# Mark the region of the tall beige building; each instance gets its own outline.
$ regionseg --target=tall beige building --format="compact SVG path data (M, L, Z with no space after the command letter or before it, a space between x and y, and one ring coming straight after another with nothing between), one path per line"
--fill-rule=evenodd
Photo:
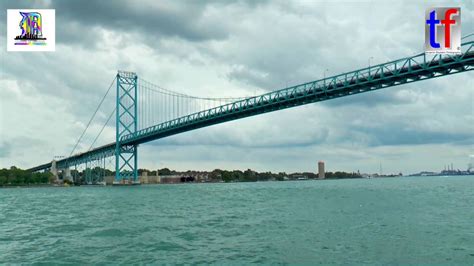
M318 164L318 178L320 179L324 179L325 177L325 165L323 161L319 161Z

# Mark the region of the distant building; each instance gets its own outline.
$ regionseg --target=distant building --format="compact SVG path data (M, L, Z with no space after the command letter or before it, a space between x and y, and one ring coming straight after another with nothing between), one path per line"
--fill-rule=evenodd
M159 174L158 176L158 171L156 171L157 175L155 176L150 176L148 175L148 171L144 171L140 177L139 178L141 184L157 184L161 182Z
M165 176L161 176L160 179L160 183L165 184L181 183L182 181L181 182L182 175L167 175Z
M324 179L325 177L325 165L323 161L319 161L318 164L318 178L320 179Z

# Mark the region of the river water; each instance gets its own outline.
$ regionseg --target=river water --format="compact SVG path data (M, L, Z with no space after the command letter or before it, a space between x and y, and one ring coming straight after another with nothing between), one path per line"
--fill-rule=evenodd
M308 264L323 263L364 264L368 263L387 264L474 264L474 176L452 177L403 177L399 178L245 183L155 185L127 187L16 188L0 189L0 263L63 263L82 264L99 263L118 264L142 263L241 264L255 263L262 264Z

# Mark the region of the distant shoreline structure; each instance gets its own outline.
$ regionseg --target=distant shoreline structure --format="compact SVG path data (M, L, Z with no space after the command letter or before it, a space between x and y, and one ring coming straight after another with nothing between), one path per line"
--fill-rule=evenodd
M470 175L474 175L474 171L470 171L472 170L470 169L465 171L459 170L444 170L440 172L436 172L424 171L417 173L411 174L408 176L457 176Z

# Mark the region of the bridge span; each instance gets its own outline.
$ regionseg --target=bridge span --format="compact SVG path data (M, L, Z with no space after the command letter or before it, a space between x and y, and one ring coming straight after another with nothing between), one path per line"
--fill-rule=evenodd
M423 53L400 59L305 83L270 92L257 96L234 100L230 102L176 117L162 122L146 126L140 122L140 113L138 109L148 102L139 100L140 96L146 98L146 95L139 95L140 81L135 73L119 71L116 77L116 107L114 111L116 122L116 141L60 160L47 163L28 169L34 171L66 169L109 157L115 156L115 181L121 183L137 182L137 170L138 160L137 151L138 145L177 134L225 122L311 103L333 99L395 86L453 74L466 72L474 69L474 41L462 43L462 53L458 55L446 54L431 55Z

